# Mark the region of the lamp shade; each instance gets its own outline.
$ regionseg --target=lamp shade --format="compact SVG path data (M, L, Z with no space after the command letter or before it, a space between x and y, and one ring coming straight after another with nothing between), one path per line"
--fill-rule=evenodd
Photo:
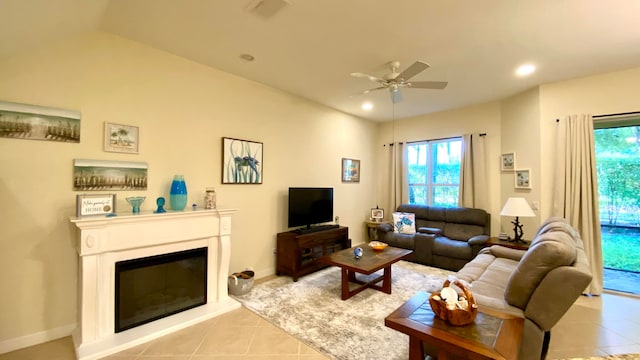
M525 198L517 197L512 197L507 200L500 214L502 216L527 217L535 217L536 215L531 208Z

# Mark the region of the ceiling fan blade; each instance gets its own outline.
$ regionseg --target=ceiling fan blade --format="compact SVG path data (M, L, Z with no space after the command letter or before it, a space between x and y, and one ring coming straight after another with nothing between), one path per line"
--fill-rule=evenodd
M386 83L386 80L383 79L372 75L356 72L354 73L349 74L354 77L365 78L369 79L371 81L382 83Z
M435 89L445 89L448 84L448 82L435 81L415 81L417 82L413 82L407 83L407 86L411 88Z
M398 103L402 101L403 99L402 95L399 89L390 89L390 94L392 102L393 104Z
M367 94L374 91L385 89L387 88L386 86L382 86L380 87L374 88L363 91L362 94Z
M396 77L397 80L401 80L401 79L405 81L408 80L416 75L430 67L430 65L423 62L417 61L416 61Z

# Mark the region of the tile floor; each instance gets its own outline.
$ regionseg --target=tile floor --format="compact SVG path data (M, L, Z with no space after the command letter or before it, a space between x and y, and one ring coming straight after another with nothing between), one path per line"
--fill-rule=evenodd
M242 308L213 319L106 358L110 360L238 360L242 359L257 360L323 360L327 358L244 308ZM607 293L600 297L581 297L553 329L548 359L595 356L603 356L609 354L640 353L640 298ZM71 360L75 359L72 341L69 336L58 340L0 355L0 360Z
M637 295L640 295L640 273L628 271L623 271L605 268L603 269L604 281L603 285L604 289Z

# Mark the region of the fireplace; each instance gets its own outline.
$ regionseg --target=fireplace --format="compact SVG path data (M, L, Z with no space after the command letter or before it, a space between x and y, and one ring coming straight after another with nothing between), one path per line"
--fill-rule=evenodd
M229 272L231 229L231 215L236 211L219 209L152 214L120 215L113 217L91 217L70 219L78 229L79 279L78 326L73 335L77 358L81 360L93 360L121 351L240 307L239 303L228 296L227 279ZM175 277L194 278L195 282L187 284ZM141 295L141 290L148 291L148 295ZM136 304L124 305L123 301ZM141 304L144 309L135 307Z
M205 304L206 300L206 277L207 255L206 247L178 252L117 262L115 266L115 329L116 333Z

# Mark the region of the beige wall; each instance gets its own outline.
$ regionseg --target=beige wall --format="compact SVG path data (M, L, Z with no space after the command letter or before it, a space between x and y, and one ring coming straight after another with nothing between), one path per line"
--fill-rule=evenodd
M398 120L381 124L378 142L378 158L386 156L382 146L393 141L406 142L444 138L459 136L468 133L485 133L486 154L490 209L485 209L492 215L492 233L496 234L499 232L500 188L499 160L501 137L500 122L501 124L500 102L492 102L408 119ZM390 184L382 169L379 173L379 186L377 192L381 203L386 203L386 195ZM387 211L385 216L389 217L392 211Z
M539 90L535 88L504 100L501 107L501 128L502 132L501 153L516 153L516 169L530 169L531 189L515 189L515 172L500 172L500 205L497 215L499 213L509 197L524 197L530 204L540 201L541 187L540 157ZM519 219L523 226L523 239L531 239L540 223L539 211L534 209L538 216L529 218L524 217ZM500 217L500 231L514 237L513 224L514 217Z
M366 235L362 221L368 218L374 192L376 124L319 106L304 99L104 33L95 33L0 62L0 100L77 110L82 113L81 144L73 144L0 138L0 199L3 204L0 219L2 251L0 255L0 343L44 331L63 328L76 322L77 256L75 250L75 232L67 219L75 214L75 193L72 189L72 162L76 158L148 162L149 185L146 192L117 192L119 211L127 212L130 208L123 198L133 195L147 196L141 210L153 210L157 196L167 197L173 174L184 174L189 192L189 203L202 203L205 187L216 186L219 207L240 209L233 221L231 272L253 267L260 276L275 273L275 234L286 229L286 199L288 186L326 186L335 188L335 215L340 216L341 224L348 226L354 243L362 242ZM221 137L231 137L264 142L264 183L260 185L221 185ZM104 121L140 126L140 155L103 152L103 131ZM340 178L342 157L360 159L362 166L361 183L342 184Z

